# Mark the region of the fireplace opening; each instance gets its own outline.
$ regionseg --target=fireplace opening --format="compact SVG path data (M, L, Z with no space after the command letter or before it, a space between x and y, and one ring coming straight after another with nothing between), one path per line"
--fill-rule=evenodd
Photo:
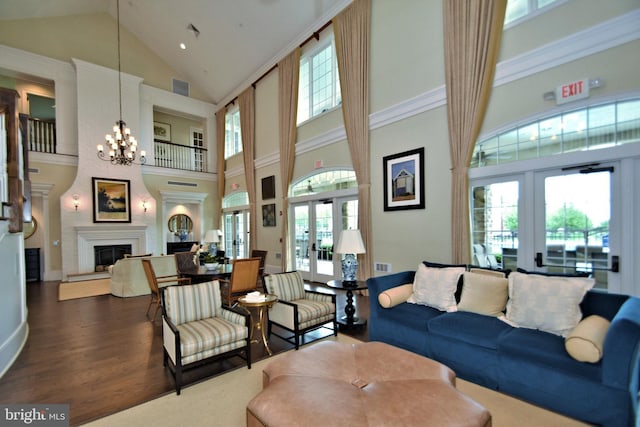
M124 244L121 245L94 246L95 266L95 272L101 272L106 271L107 267L114 264L118 260L124 258L125 254L131 254L132 250L132 245L128 244Z

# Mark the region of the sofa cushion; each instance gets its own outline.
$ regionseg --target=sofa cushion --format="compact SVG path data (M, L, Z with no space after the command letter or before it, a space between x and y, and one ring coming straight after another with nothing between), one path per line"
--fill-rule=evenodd
M432 268L420 263L416 272L413 285L413 293L406 302L424 305L444 311L456 311L456 306L455 293L457 288L458 280L465 270L464 267L438 268Z
M431 334L443 336L453 340L458 340L470 344L490 349L497 349L499 339L503 334L508 333L514 328L494 317L459 311L460 312L444 313L428 321L428 329Z
M541 366L551 371L562 371L570 374L587 378L593 381L600 382L601 374L601 363L593 364L581 363L569 356L565 349L563 338L557 335L537 330L521 328L523 329L514 329L508 334L502 335L498 341L498 349L501 359L507 358L520 361L527 365Z
M579 361L584 362L596 363L602 358L604 342L610 323L607 319L596 315L592 315L583 319L579 323L565 339L565 347L570 356Z
M595 283L593 278L563 277L554 277L514 272L509 275L509 300L507 304L506 320L514 326L541 330L562 336L568 335L582 318L580 304L586 293Z
M378 295L378 301L380 305L384 308L390 308L407 301L407 300L411 295L413 291L413 284L404 284L387 290L383 292Z
M465 311L492 316L498 316L503 314L508 300L508 280L504 277L495 276L491 274L467 272L464 272L462 295L458 307L458 311Z

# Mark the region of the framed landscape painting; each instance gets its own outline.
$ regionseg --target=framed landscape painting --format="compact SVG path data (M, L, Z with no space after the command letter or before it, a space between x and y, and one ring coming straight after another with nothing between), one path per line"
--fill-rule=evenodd
M125 180L98 178L92 177L93 201L93 217L94 223L105 222L120 222L131 223L130 189L130 181Z
M404 210L413 209L425 209L424 170L424 148L417 149L383 157L384 211Z
M171 128L170 124L159 122L154 122L154 139L157 140L171 142Z

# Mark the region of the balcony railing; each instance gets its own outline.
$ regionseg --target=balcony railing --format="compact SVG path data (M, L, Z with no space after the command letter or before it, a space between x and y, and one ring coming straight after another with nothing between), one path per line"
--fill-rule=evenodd
M156 166L168 168L200 172L208 172L207 157L207 149L198 147L187 146L163 141L154 140L154 158ZM47 121L33 118L29 118L29 151L47 153L57 153L56 142L56 132L55 121Z
M205 148L195 147L154 140L154 158L156 166L200 172L207 172L207 151Z
M56 153L56 132L55 121L49 121L32 118L28 118L29 128L29 150L31 151L47 153Z

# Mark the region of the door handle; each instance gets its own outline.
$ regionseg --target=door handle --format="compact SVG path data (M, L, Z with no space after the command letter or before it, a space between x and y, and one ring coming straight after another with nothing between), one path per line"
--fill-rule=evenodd
M311 250L314 252L316 251L316 243L313 243L312 246Z

